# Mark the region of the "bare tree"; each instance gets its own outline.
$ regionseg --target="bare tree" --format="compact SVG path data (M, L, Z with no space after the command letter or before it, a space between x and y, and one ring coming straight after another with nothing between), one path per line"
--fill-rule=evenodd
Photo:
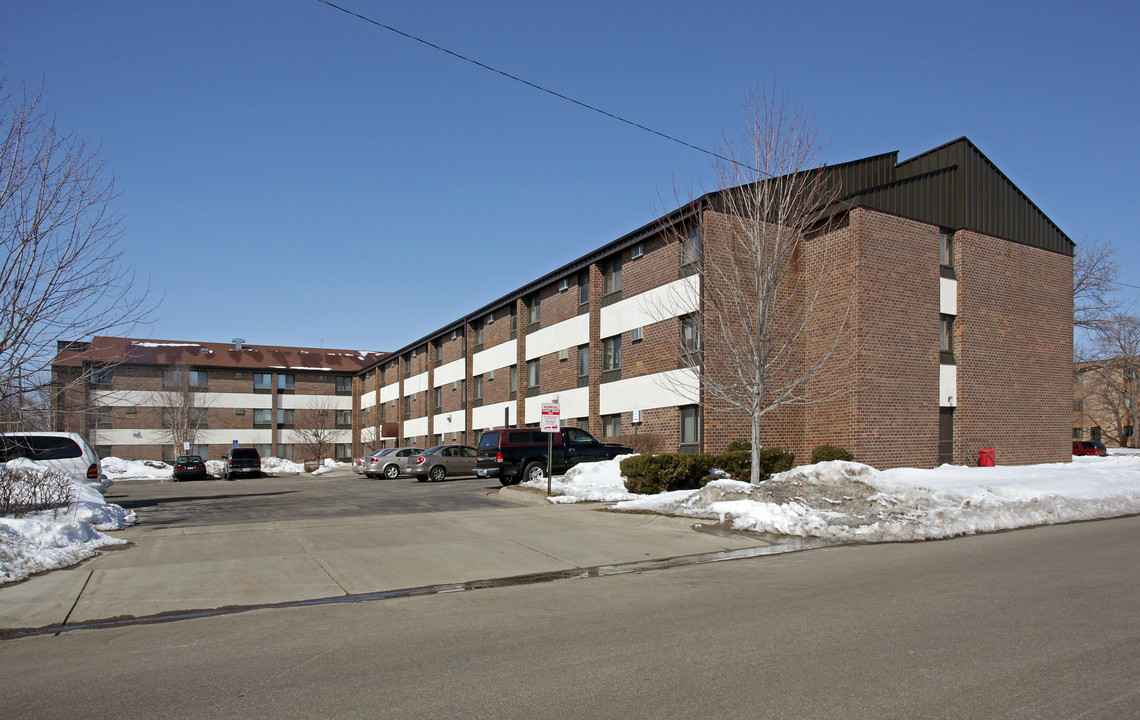
M160 435L164 443L171 446L175 457L184 454L187 444L192 447L198 443L198 434L203 429L208 428L208 414L209 408L208 395L196 389L191 382L191 369L189 365L177 365L163 370L163 390L152 393L147 405L157 409L160 414Z
M1107 437L1122 447L1130 444L1140 423L1140 317L1116 313L1097 323L1093 340L1094 356L1082 363L1084 396L1083 412L1090 422L1100 427Z
M313 457L319 461L328 456L343 433L337 426L336 415L338 411L329 398L318 396L309 401L308 407L298 410L293 433L305 457Z
M154 307L147 290L136 292L132 273L122 265L122 253L118 249L121 219L112 206L117 196L100 154L72 135L62 133L40 106L42 92L31 95L23 88L18 96L6 92L4 79L0 79L0 243L5 259L0 270L0 402L49 385L48 372L59 339L75 340L101 333L126 331L147 319Z
M1077 246L1074 258L1073 293L1074 307L1074 327L1094 332L1099 325L1110 318L1120 305L1110 297L1116 289L1119 267L1114 257L1116 249L1102 241L1093 241L1089 240Z
M693 307L693 315L681 319L674 337L679 358L690 359L705 399L742 412L749 418L753 457L751 482L759 483L760 467L754 458L761 447L761 420L783 406L814 404L835 399L850 390L856 376L834 359L844 340L852 298L837 288L827 243L813 243L812 238L829 228L828 208L840 197L839 177L823 166L813 121L785 98L770 99L762 95L751 99L745 147L730 147L716 165L717 187L711 195L703 229L685 228L683 223L671 226L685 253L694 254L699 241L699 283L680 284L676 296L658 304L664 316L676 316L678 307ZM699 284L699 303L693 300Z

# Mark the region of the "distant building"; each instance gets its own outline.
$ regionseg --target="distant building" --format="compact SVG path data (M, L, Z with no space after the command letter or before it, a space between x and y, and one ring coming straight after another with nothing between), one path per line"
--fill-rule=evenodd
M255 447L263 454L301 461L307 458L307 447L317 441L328 446L326 455L349 460L360 426L358 398L353 388L360 371L383 355L345 350L95 337L90 343L62 343L52 368L57 400L52 429L79 432L88 437L100 455L140 459L169 459L188 452L219 460L234 442Z
M1136 447L1134 421L1137 415L1135 408L1140 404L1140 359L1135 358L1129 359L1117 358L1088 362L1080 362L1075 365L1072 418L1072 436L1074 440L1092 440L1102 442L1109 447Z
M1072 388L1072 241L968 140L962 138L905 161L892 152L832 167L842 179L842 197L828 212L834 221L808 242L804 262L833 257L835 287L825 312L850 314L852 389L837 401L776 411L762 425L764 444L784 446L805 462L814 446L827 443L850 449L858 460L880 467L976 463L979 449L994 448L999 464L1068 461ZM346 351L341 365L327 371L298 368L333 366L294 355L287 361L267 361L257 371L302 377L355 378L351 396L353 453L402 444L477 443L483 430L508 424L538 425L542 403L558 402L564 422L584 427L601 438L652 434L666 451L720 452L731 440L749 437L747 419L704 396L700 370L715 371L718 347L696 344L708 254L701 249L725 240L725 219L714 192L469 312L389 354L367 356ZM289 396L243 388L223 392L229 412L291 408ZM509 261L473 254L470 264L473 281L493 284L510 275ZM119 449L136 432L117 403L100 445ZM199 359L222 359L217 345L210 354L168 353L150 366L156 388L160 362L179 362L209 370ZM292 445L283 427L264 430L255 443ZM226 379L254 368L225 367ZM209 428L224 448L231 436ZM241 426L250 438L260 428ZM813 353L809 339L798 352Z

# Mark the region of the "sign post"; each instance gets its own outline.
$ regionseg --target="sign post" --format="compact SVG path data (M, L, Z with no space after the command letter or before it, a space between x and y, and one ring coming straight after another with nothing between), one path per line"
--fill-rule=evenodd
M556 403L542 403L540 430L547 434L547 482L547 498L551 493L552 463L554 433L560 432L560 405Z

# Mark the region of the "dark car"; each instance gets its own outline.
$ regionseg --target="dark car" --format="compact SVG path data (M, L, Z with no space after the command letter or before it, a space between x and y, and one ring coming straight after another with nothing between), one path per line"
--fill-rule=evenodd
M428 449L418 455L408 458L406 472L421 482L430 479L437 482L443 480L449 475L469 475L473 473L476 464L477 452L473 447L461 445L442 445Z
M261 460L258 451L254 448L231 448L224 459L221 475L224 480L231 480L237 475L247 475L253 477L261 477Z
M173 478L175 481L208 477L206 466L202 458L197 455L185 455L179 457L175 460L173 472Z
M1097 441L1082 441L1074 440L1072 443L1072 454L1075 456L1106 456L1107 452L1104 443Z
M552 473L561 474L578 463L610 460L619 455L634 453L630 447L619 443L602 443L583 429L563 426L558 432L546 433L536 428L512 428L485 431L477 449L476 476L481 477L498 477L502 485L507 486L525 480L532 481L546 478L548 435L553 435Z

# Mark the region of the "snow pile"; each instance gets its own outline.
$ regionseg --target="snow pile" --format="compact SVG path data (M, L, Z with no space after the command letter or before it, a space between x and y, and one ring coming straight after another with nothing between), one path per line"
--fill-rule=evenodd
M343 467L349 467L351 463L340 463L331 458L325 458L317 469L311 473L314 476L328 473Z
M98 549L110 545L125 544L127 541L106 535L103 531L121 529L137 521L135 513L106 502L98 491L81 482L72 481L72 502L66 507L33 513L20 518L0 517L0 584L22 580L32 574L73 565L95 554ZM46 475L50 470L35 468Z
M1140 456L1131 453L1104 457L1081 457L1071 463L983 468L945 465L932 470L905 468L883 471L857 463L834 461L799 467L775 476L757 486L733 480L716 480L700 489L631 497L625 490L617 460L580 466L552 484L562 495L551 502L618 501L614 510L665 514L716 520L735 529L852 542L912 541L1140 513Z
M123 479L171 479L174 467L164 462L158 461L150 461L126 460L115 457L108 457L100 460L100 467L104 474L115 481Z
M262 471L267 474L273 475L286 474L300 474L305 471L304 464L274 457L262 458ZM220 476L221 473L222 461L210 461L219 463L216 472L207 465L213 475Z

